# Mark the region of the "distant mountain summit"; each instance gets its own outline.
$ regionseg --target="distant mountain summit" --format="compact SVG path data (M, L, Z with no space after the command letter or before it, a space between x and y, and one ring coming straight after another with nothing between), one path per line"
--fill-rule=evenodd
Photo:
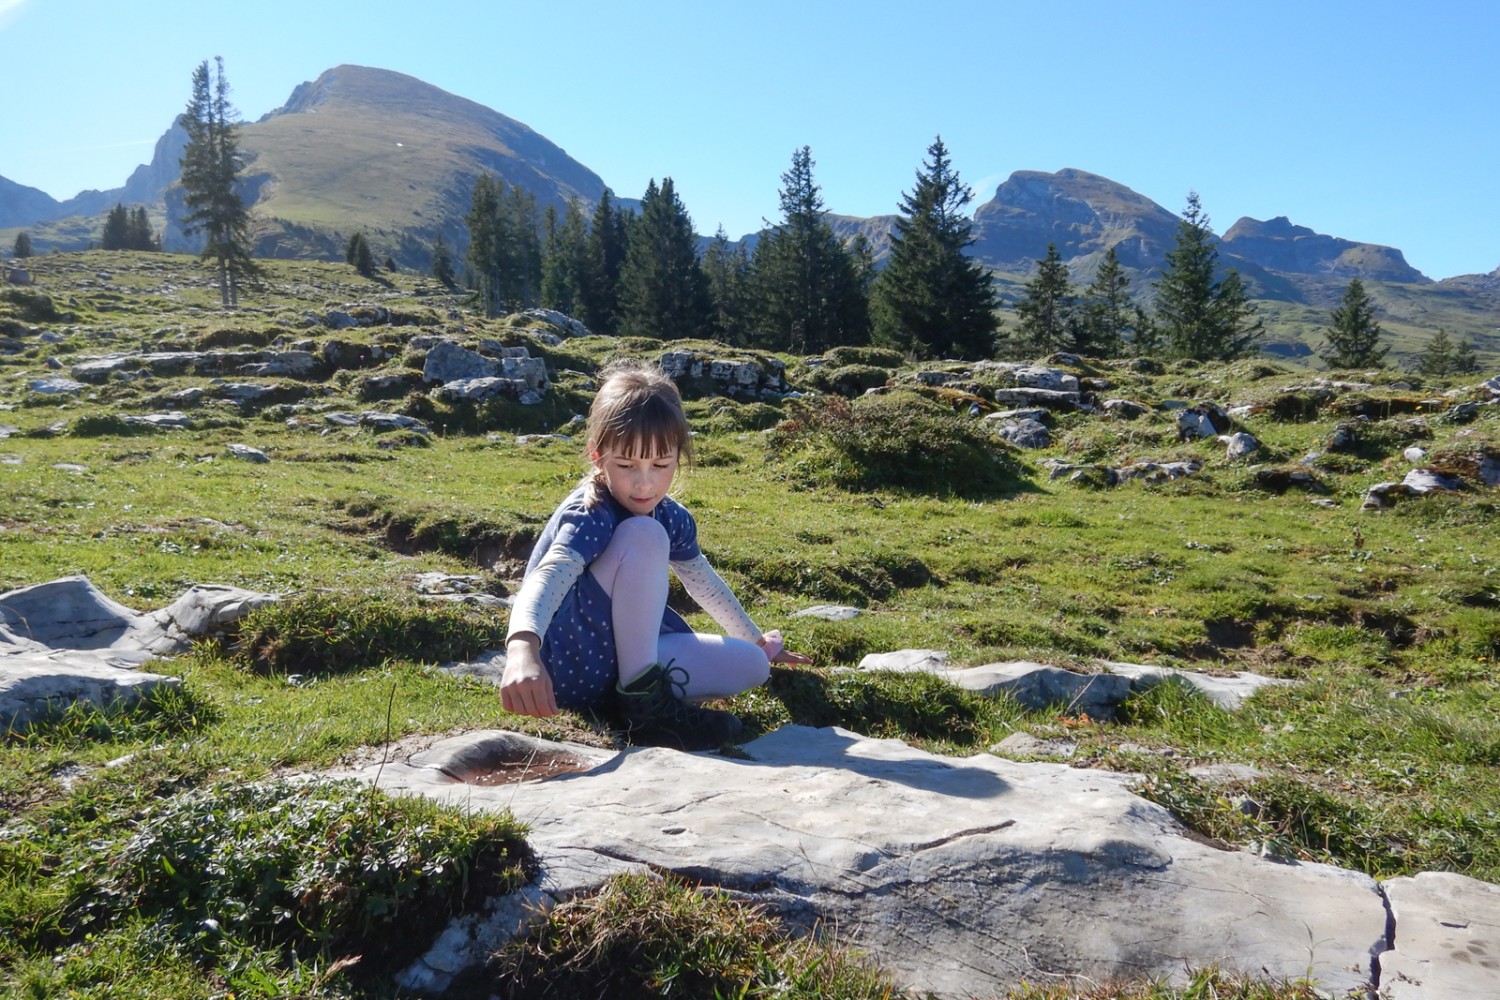
M488 108L401 73L345 64L295 88L284 106L241 128L240 143L246 160L241 191L256 220L257 253L268 256L341 256L345 240L356 231L364 232L378 254L390 254L409 263L425 260L427 248L440 231L453 246L466 242L462 225L475 179L485 171L533 193L542 211L548 203L562 208L571 197L594 204L606 188L601 178L531 127ZM181 198L168 199L168 249L190 249L192 243L181 234Z
M1227 251L1255 261L1264 267L1287 273L1412 283L1427 283L1431 280L1406 262L1401 251L1388 247L1357 242L1319 234L1306 227L1294 225L1284 216L1265 221L1242 217L1223 236L1222 245Z
M1173 244L1179 217L1122 184L1082 170L1067 168L1054 173L1018 170L999 186L993 198L975 210L973 255L993 266L1005 270L1026 270L1046 254L1048 243L1054 243L1065 260L1104 254L1112 245L1124 266L1142 271L1157 267Z

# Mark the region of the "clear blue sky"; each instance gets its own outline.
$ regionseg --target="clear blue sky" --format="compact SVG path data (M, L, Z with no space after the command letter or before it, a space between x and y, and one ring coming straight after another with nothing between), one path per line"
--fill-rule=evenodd
M828 209L853 216L893 212L934 134L941 133L979 205L1011 171L1074 167L1105 175L1178 212L1193 188L1221 234L1238 218L1286 216L1321 233L1397 247L1431 278L1490 271L1500 265L1500 56L1500 5L1484 0L1305 0L1220 4L1189 0L1034 2L763 0L732 4L706 0L486 0L424 4L387 0L227 3L214 0L0 0L0 58L6 95L0 117L0 175L60 197L119 186L186 103L191 71L202 59L223 55L237 106L248 121L281 105L296 85L342 63L402 71L516 118L560 145L623 196L639 197L651 177L672 176L699 230L740 236L777 215L777 187L794 149L809 144Z

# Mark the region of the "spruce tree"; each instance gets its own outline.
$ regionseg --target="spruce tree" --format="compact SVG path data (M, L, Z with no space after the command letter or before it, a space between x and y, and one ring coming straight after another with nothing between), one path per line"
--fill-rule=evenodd
M1446 330L1440 327L1436 333L1431 337L1422 353L1418 355L1417 364L1418 369L1422 374L1441 376L1454 372L1455 347Z
M1156 319L1170 355L1201 360L1232 360L1252 352L1262 330L1238 272L1230 268L1222 280L1216 280L1218 253L1209 224L1196 192L1190 192L1172 251L1168 251L1165 270L1156 284Z
M677 195L672 178L666 177L659 187L652 178L642 199L640 215L631 226L627 250L619 278L619 334L626 336L642 336L670 340L707 336L711 330L711 308L707 280L697 259L696 239L687 210Z
M158 249L156 240L152 232L145 206L138 206L130 217L127 244L129 249L147 251Z
M129 219L127 211L122 204L117 203L108 213L101 235L100 245L103 250L110 251L127 249L129 235Z
M504 232L506 220L500 211L504 185L490 174L481 174L476 180L471 196L470 210L465 219L469 233L467 263L474 276L477 298L487 317L499 315L503 310L505 256L510 237Z
M1454 348L1452 356L1452 372L1458 374L1465 374L1480 371L1480 364L1472 342L1466 338Z
M207 60L194 71L190 101L179 121L189 137L180 162L182 184L189 213L183 221L186 233L204 233L205 245L200 258L216 261L223 308L237 304L240 285L260 273L250 255L249 214L234 187L239 167L237 113L228 99L229 89L221 58L216 58L216 74L211 80Z
M1018 349L1034 355L1043 355L1072 346L1076 321L1077 299L1070 281L1069 269L1061 257L1055 243L1049 243L1045 257L1039 261L1036 275L1024 285L1022 295L1014 307L1019 316L1017 333L1014 339Z
M18 233L13 244L12 253L13 257L17 259L25 259L31 257L34 253L32 240L28 232L22 232Z
M716 338L726 343L741 346L748 345L752 328L751 312L753 307L750 285L751 267L748 253L743 243L732 246L725 231L721 225L704 253L703 265L713 306L713 325Z
M1378 344L1384 331L1374 318L1374 305L1365 290L1362 281L1356 277L1351 280L1344 293L1340 304L1331 314L1331 325L1326 333L1327 343L1323 352L1324 361L1330 369L1347 369L1381 367L1389 348Z
M346 262L352 265L361 276L368 277L374 277L376 267L374 255L366 237L360 232L356 232L350 239L346 248Z
M619 331L620 277L629 246L629 218L626 211L614 203L612 193L606 188L594 211L589 229L586 252L586 265L580 283L580 297L584 324L593 332L612 335Z
M1072 349L1081 354L1108 358L1118 356L1123 352L1125 341L1137 334L1137 319L1141 312L1132 304L1129 293L1130 279L1120 264L1115 248L1111 246L1102 262L1093 281L1084 292L1080 320L1077 324Z
M871 296L874 341L925 357L983 358L992 354L997 330L996 305L990 277L981 264L963 252L973 242L972 223L964 211L974 195L952 166L940 135L930 145L911 192L903 192L885 268L874 281Z
M869 338L869 301L862 285L857 263L826 222L820 189L813 179L810 148L805 146L794 153L791 168L782 175L780 198L783 220L761 236L752 258L760 310L758 328L765 347L802 353L820 353L831 346L866 343Z
M556 221L554 208L550 205L547 212L552 221L544 230L541 305L577 317L582 309L583 290L588 278L588 231L579 202L575 199L570 199L560 224Z
M437 234L432 250L431 276L447 288L452 288L455 282L454 263L451 251L441 233Z

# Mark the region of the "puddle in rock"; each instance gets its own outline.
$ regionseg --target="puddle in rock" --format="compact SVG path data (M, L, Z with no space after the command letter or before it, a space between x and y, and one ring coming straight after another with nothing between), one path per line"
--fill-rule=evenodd
M551 752L536 752L519 759L488 759L470 762L461 767L451 765L438 769L453 781L482 786L493 786L544 780L564 774L584 772L595 766L596 762L572 754Z

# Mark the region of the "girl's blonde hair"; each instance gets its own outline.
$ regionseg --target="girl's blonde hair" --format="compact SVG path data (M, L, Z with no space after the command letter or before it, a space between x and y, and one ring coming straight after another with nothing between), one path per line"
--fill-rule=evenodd
M671 378L655 365L636 360L613 362L600 372L601 384L590 408L587 423L586 451L591 464L605 454L613 453L628 457L653 457L676 452L683 464L691 460L691 438L679 391ZM596 466L585 480L595 486L590 501L590 506L603 496L602 476Z

